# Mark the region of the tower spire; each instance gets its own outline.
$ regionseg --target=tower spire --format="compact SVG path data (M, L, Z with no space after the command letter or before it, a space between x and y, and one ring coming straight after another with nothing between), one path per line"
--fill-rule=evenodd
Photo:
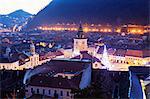
M80 22L80 26L79 24L78 32L76 36L78 38L85 38L84 33L83 35L83 30L81 20Z

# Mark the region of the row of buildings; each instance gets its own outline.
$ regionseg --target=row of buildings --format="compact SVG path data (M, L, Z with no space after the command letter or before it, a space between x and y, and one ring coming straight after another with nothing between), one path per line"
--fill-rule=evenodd
M71 49L59 49L55 52L48 52L41 55L41 54L36 53L36 49L34 44L32 42L30 45L30 50L26 52L19 52L19 51L13 54L11 54L11 50L8 46L8 49L7 47L4 55L3 55L5 59L1 59L0 68L3 69L16 70L20 70L32 68L36 66L46 62L52 59L59 58L81 59L88 59L92 60L93 65L91 66L95 69L99 69L103 68L102 65L102 59L108 58L109 59L105 59L111 64L111 69L114 70L119 70L126 71L128 70L128 66L149 66L150 60L150 50L147 49L139 50L125 49L127 50L122 49L108 48L104 44L100 43L101 44L97 43L91 46L88 45L88 38L85 37L82 26L80 25L78 32L76 36L73 41L73 48ZM4 60L9 60L7 61L2 61ZM103 55L106 54L105 56Z
M121 33L123 32L133 34L143 34L147 32L150 32L150 26L146 25L148 26L136 25L132 25L128 24L130 25L125 25L114 27L110 25L99 25L101 24L97 25L91 24L92 25L84 24L83 27L83 31L86 32L116 32ZM58 31L66 31L64 30L69 31L77 31L78 29L78 25L74 24L68 24L70 23L66 24L62 24L58 23L59 24L54 24L47 26L41 26L37 28L40 30L46 30L53 31L51 30Z
M150 50L133 50L129 49L125 50L121 49L107 48L107 44L99 43L89 46L88 43L88 38L84 34L83 29L81 24L76 35L76 36L73 40L73 48L67 49L58 49L55 51L50 51L46 53L42 54L37 52L35 44L33 42L29 42L28 51L20 51L19 48L21 49L21 46L12 53L12 49L8 46L5 50L5 53L1 56L0 63L0 70L18 70L22 71L25 70L27 71L24 77L23 82L25 90L25 98L51 98L70 99L74 99L75 97L85 95L81 90L86 88L88 89L84 91L89 91L88 88L90 88L93 84L97 84L92 91L91 92L91 88L88 94L93 93L90 95L97 93L95 92L92 93L93 90L102 91L103 95L102 96L104 99L117 98L138 97L134 92L136 92L135 86L132 84L136 85L136 81L142 79L140 77L138 74L139 79L134 80L130 78L130 83L130 88L134 88L133 91L129 92L130 96L126 96L129 90L129 79L128 66L141 66L139 68L144 68L149 69L150 55ZM147 74L143 73L144 75L144 80L147 79ZM129 72L133 72L132 71L129 67ZM18 91L23 90L22 88ZM130 76L134 78L131 74ZM142 84L140 82L139 86ZM142 70L144 69L139 69Z

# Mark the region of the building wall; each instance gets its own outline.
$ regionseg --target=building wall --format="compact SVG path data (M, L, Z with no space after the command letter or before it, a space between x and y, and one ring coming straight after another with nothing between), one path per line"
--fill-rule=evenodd
M68 50L64 50L62 51L64 55L64 58L72 58L73 56L72 57L73 53L72 49L66 49Z
M92 68L95 69L102 69L101 63L99 62L95 62L92 64Z
M26 86L26 89L25 87L26 91L25 95L27 99L28 97L32 96L32 93L37 94L49 96L54 97L54 93L56 92L57 93L59 98L62 99L73 99L73 94L71 94L71 89L67 89L53 88L46 87L34 86ZM61 94L61 90L63 94L62 96ZM39 92L37 91L39 88ZM42 91L45 90L45 92Z
M29 57L31 62L30 66L33 67L39 65L39 54L35 54Z
M47 62L51 60L52 59L47 59L39 61L39 65L43 65L42 64Z
M88 47L87 43L87 39L74 39L74 50L75 52L86 51Z
M0 63L0 69L13 70L20 70L34 68L36 66L41 65L41 64L46 62L49 61L50 61L50 59L42 60L44 61L39 61L39 54L34 54L34 55L29 57L29 61L24 64L20 65L19 62L20 61L18 61L11 63Z
M150 62L149 58L150 60L150 57L145 58L137 57L127 56L125 57L127 62L132 65L135 66L142 66L146 64L148 62Z
M19 61L15 61L17 62L9 63L0 63L0 69L15 70L17 69L19 65Z

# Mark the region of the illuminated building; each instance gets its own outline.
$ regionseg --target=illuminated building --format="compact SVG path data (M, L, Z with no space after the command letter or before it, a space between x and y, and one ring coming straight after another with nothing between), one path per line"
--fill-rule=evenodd
M77 34L75 39L74 40L74 52L76 52L80 53L80 51L84 51L87 50L88 46L87 48L87 38L84 36L83 31L81 24L80 25L80 26Z
M129 25L131 24L127 25L123 25L122 28L121 26L121 32L125 32L133 34L142 34L148 32L149 32L149 30L150 26L134 25ZM115 30L118 32L120 31L120 29Z
M54 25L54 24L47 26L41 26L37 28L41 30L45 30L54 31L52 30L57 31L66 31L64 30L71 31L78 31L78 26L75 24L68 24L70 23L64 24L59 24L61 23ZM86 32L112 32L112 27L110 26L106 26L91 24L92 25L84 24L83 25L83 31Z
M39 54L35 52L35 47L33 43L31 43L30 46L30 50L29 52L25 52L19 53L21 52L15 53L12 55L11 54L11 50L10 48L6 48L6 53L4 55L5 57L1 59L0 64L0 69L13 70L17 70L30 69L35 67L50 60L50 58L48 59L40 60L40 58Z
M87 60L83 60L67 59L54 59L56 60L51 60L51 61L41 65L35 69L38 70L42 70L44 71L40 74L33 76L28 80L27 80L25 88L26 90L25 94L26 98L28 98L36 94L41 95L49 96L49 98L56 98L56 94L58 98L65 99L74 99L74 95L76 95L71 91L74 89L81 89L85 88L90 85L91 81L92 72L91 71L91 61ZM53 68L53 72L51 68L51 66ZM46 69L43 69L44 68Z
M131 66L146 66L147 63L150 62L150 50L133 50L127 49L129 50L117 49L109 48L107 49L108 55L108 59L109 57L110 64L112 64L112 70L128 71L128 67ZM79 37L82 37L77 39L75 37L74 42L74 44L73 49L64 49L60 51L64 53L64 57L67 58L73 58L82 59L87 58L93 60L93 65L91 66L95 69L99 69L103 68L101 62L103 54L104 47L102 46L104 45L100 45L88 46L87 44L87 40L84 36L81 28L79 28L79 32L77 33L77 37L81 36Z
M134 25L132 25L128 24L130 25L125 25L118 27L115 28L114 30L115 30L114 32L121 33L123 32L133 34L142 34L148 32L150 32L150 26ZM70 23L64 24L60 24L61 23L54 25L54 24L46 26L41 26L37 28L41 30L46 30L53 31L51 30L58 31L66 31L64 30L71 31L77 31L78 29L77 25L75 24L68 24ZM113 32L113 30L111 29L113 29L111 25L97 25L93 24L89 25L87 24L83 24L83 31L86 32Z

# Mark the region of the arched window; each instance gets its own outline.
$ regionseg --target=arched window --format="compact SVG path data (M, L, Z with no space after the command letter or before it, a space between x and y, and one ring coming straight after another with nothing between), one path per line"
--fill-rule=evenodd
M119 63L119 60L117 60L117 63Z

